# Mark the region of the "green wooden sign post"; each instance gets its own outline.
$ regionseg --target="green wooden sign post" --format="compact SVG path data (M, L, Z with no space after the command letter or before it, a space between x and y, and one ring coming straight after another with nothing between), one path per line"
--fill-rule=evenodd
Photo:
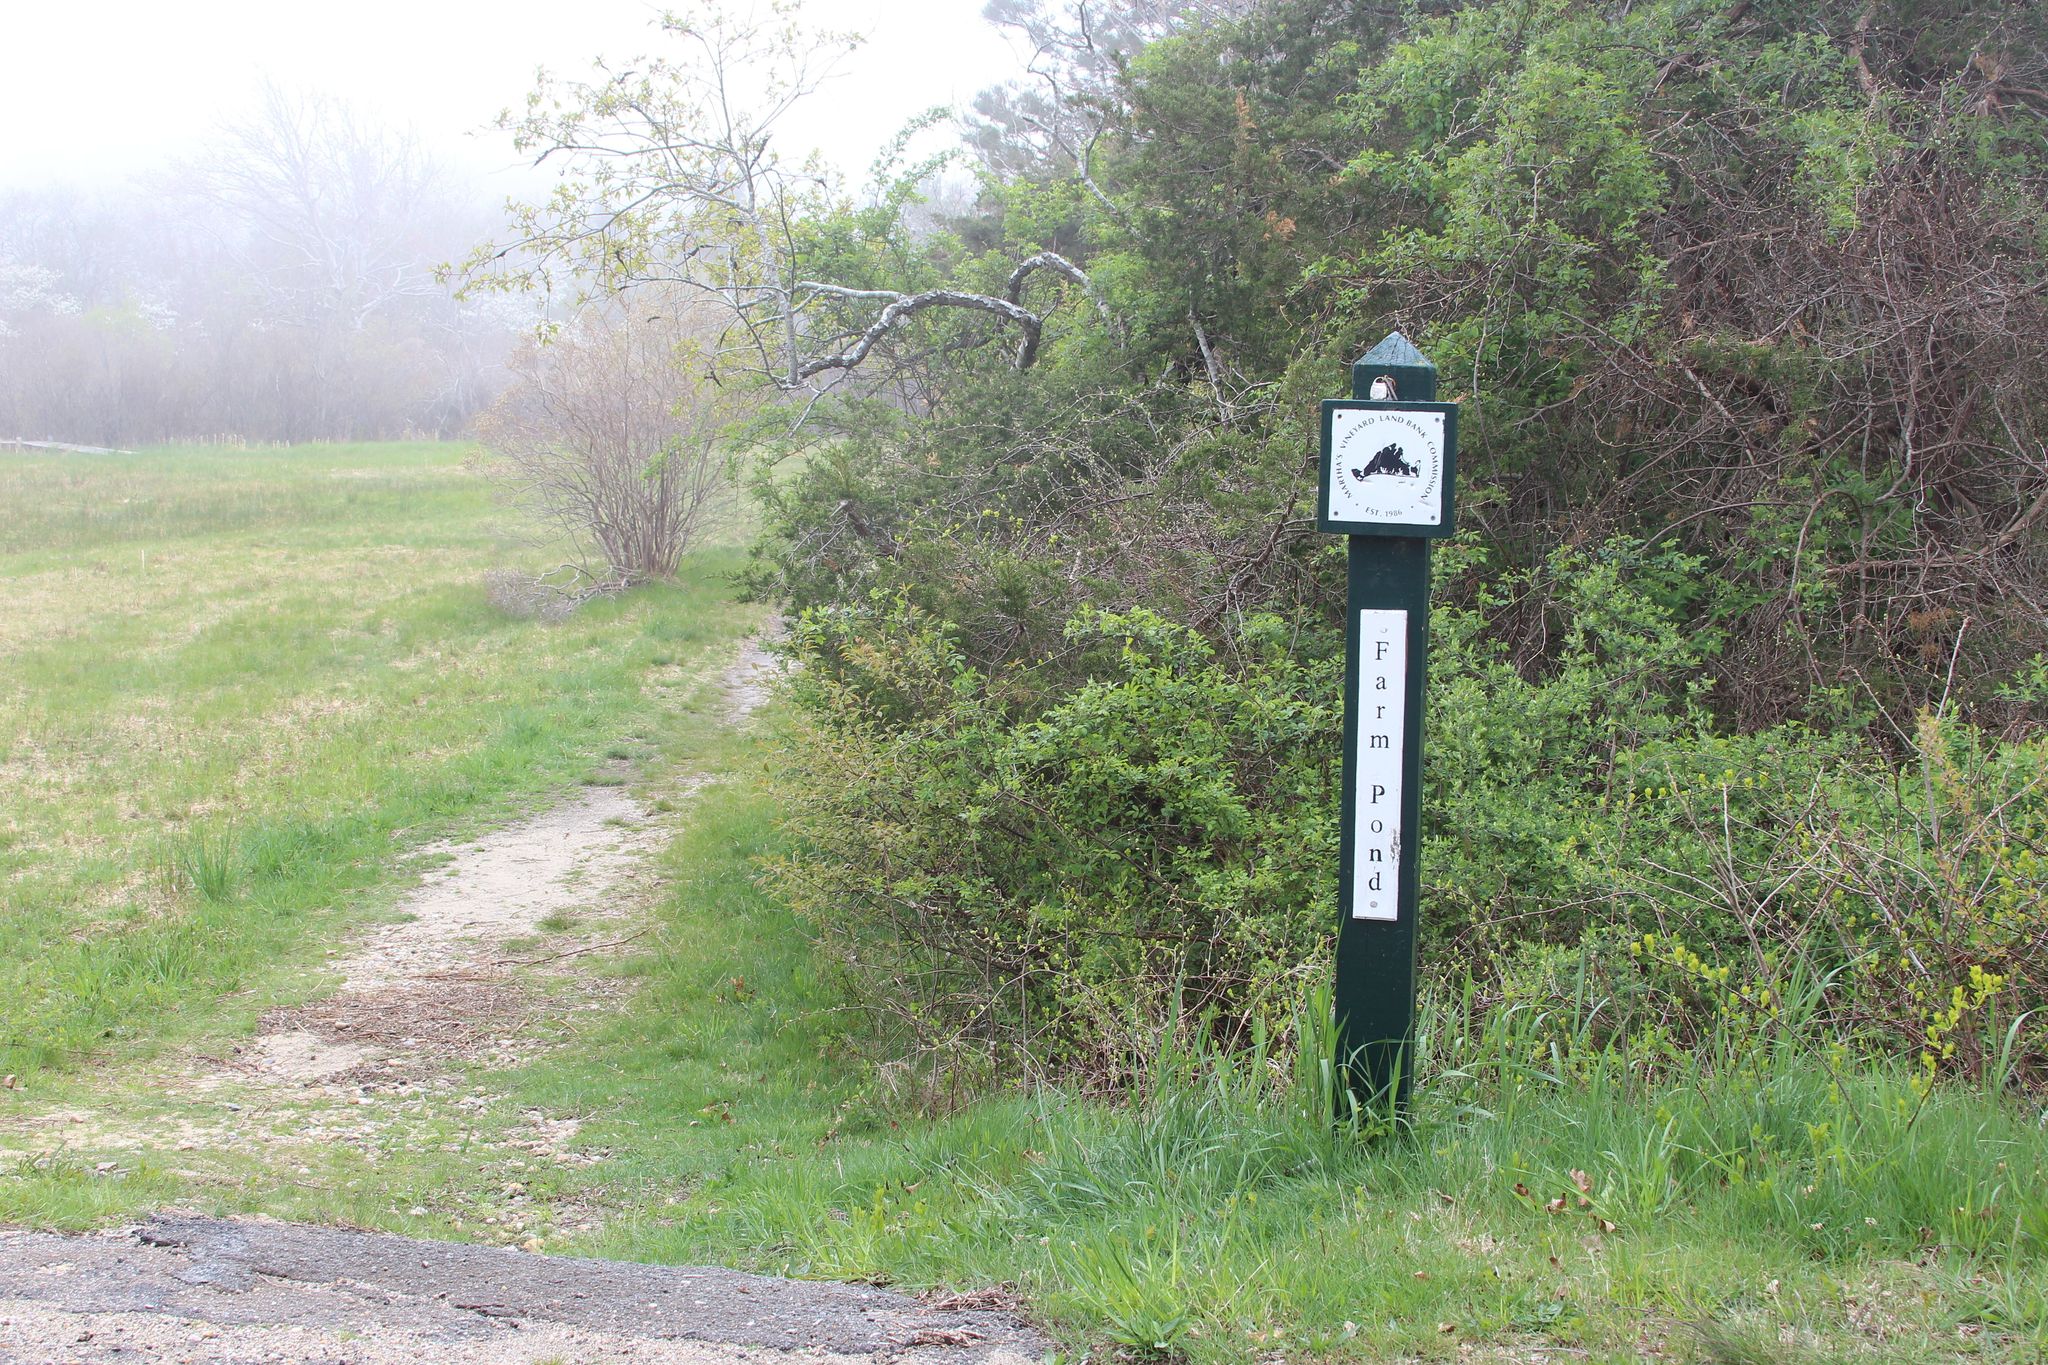
M1352 365L1352 399L1323 402L1319 528L1347 536L1349 576L1339 927L1334 991L1340 1051L1352 1091L1370 1102L1405 1107L1410 1093L1416 988L1422 747L1431 541L1453 532L1457 406L1435 402L1437 368L1400 334L1394 332Z

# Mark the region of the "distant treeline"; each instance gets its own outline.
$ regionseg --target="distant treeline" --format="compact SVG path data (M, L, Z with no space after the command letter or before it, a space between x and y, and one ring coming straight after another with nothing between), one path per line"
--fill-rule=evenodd
M146 183L84 191L61 189L0 193L0 436L115 444L226 436L258 440L357 439L456 432L495 391L515 325L503 303L457 303L433 275L437 264L464 251L488 225L488 206L466 201L450 178L406 138L362 123L338 104L271 91L260 116L222 136L218 146Z

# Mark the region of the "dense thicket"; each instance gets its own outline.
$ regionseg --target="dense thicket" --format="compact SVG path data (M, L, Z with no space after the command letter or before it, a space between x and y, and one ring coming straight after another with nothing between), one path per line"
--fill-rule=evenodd
M1127 55L1070 110L1079 133L990 169L982 212L908 244L879 210L817 228L850 277L903 265L989 289L1019 256L1051 246L1085 267L1029 370L1002 364L980 317L923 321L892 343L897 402L839 408L835 442L766 487L773 518L757 580L800 611L804 715L788 786L800 851L776 875L885 1007L927 1039L1113 1071L1129 1037L1178 1012L1242 1023L1285 999L1321 967L1331 921L1343 550L1312 528L1315 400L1342 392L1345 361L1399 327L1442 366L1444 395L1463 401L1463 538L1439 556L1425 867L1427 953L1438 963L1506 962L1506 990L1561 944L1666 1023L1708 991L1769 991L1792 967L1837 975L1842 1028L1925 1047L1927 1065L1970 1064L1989 1028L2042 1001L2042 614L2048 603L2048 389L2038 370L2048 319L2048 24L2031 4L1505 0L1403 8L1325 0L1273 0L1237 17L1201 17Z

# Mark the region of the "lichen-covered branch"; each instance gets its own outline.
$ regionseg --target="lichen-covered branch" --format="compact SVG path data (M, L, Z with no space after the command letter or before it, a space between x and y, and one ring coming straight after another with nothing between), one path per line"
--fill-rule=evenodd
M796 365L790 378L800 382L831 371L856 369L891 331L920 312L939 307L970 309L995 315L1017 326L1021 334L1015 362L1018 369L1028 368L1034 363L1042 336L1045 315L1025 308L1019 300L1029 276L1040 269L1052 270L1087 288L1088 276L1062 255L1046 250L1019 264L1009 277L1003 298L942 287L910 294L891 291L855 289L809 280L796 285L800 293L849 300L888 300L884 308L848 347L834 354L811 358Z

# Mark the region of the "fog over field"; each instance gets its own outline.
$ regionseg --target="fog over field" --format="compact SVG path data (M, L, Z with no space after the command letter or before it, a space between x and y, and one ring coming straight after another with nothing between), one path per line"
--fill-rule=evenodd
M12 7L0 19L0 118L29 133L0 147L0 437L118 445L198 438L302 440L457 434L501 386L506 355L540 315L541 304L524 297L457 300L437 271L498 231L507 198L545 196L556 171L529 165L494 121L523 105L541 69L570 80L591 75L593 59L672 53L655 5L616 0L571 7L532 4L358 5L343 24L324 12L228 1L187 6ZM814 147L855 195L875 150L926 108L965 105L979 89L1018 76L1028 55L981 15L978 0L840 5L825 19L866 39L778 128L778 153L798 161ZM954 136L944 127L925 133L918 146L944 147Z
M2048 5L2035 0L703 0L0 3L0 1117L0 1360L721 1365L1534 1365L1981 1365L2048 1361Z

